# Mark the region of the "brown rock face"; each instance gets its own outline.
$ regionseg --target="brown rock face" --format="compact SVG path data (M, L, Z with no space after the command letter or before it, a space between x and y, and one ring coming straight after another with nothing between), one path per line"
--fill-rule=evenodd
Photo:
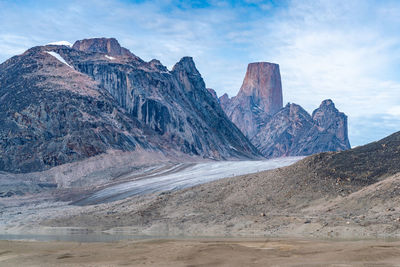
M134 56L128 49L121 47L117 40L114 38L92 38L94 39L89 39L79 40L74 43L73 48L81 51L88 52L95 52L102 53L106 54L110 56Z
M228 116L250 140L257 133L260 126L271 115L275 114L283 106L282 101L282 88L279 67L280 65L266 62L249 63L246 75L241 88L237 96L231 99L225 94L219 99L222 107Z
M240 98L248 97L252 98L254 106L256 105L270 115L276 113L279 109L283 107L282 88L279 66L280 65L266 62L260 62L256 63L250 63L248 66L246 75L241 88L237 97Z

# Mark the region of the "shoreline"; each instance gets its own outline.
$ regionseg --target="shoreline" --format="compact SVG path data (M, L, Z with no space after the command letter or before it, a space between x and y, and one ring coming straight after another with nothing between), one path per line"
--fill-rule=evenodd
M372 234L363 236L359 235L349 235L345 236L335 235L316 235L304 233L299 233L295 234L291 233L280 234L255 234L219 235L205 235L163 234L150 234L140 233L133 231L134 227L126 227L123 229L113 229L103 230L80 227L53 227L43 226L39 228L32 227L27 231L23 233L23 229L8 231L0 231L0 241L24 241L49 242L57 241L64 242L70 242L87 243L98 242L105 243L109 242L130 241L163 240L188 241L204 241L208 240L237 241L243 241L250 240L261 241L266 239L271 240L297 240L339 242L366 241L389 242L400 242L400 236L394 236L389 234L385 235L380 234L372 235ZM337 232L341 232L338 228Z

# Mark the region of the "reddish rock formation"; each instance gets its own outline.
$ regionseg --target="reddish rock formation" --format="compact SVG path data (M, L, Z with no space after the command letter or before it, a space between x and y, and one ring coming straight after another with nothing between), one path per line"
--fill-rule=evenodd
M93 38L91 39L87 39L79 40L75 42L72 48L82 51L87 52L94 52L103 53L113 57L120 56L131 56L135 57L128 49L121 47L117 40L114 38Z
M266 62L260 62L256 63L250 63L248 66L246 75L241 88L237 96L231 99L225 94L219 99L222 107L228 116L248 138L252 138L258 131L259 126L271 115L275 114L282 106L282 90L281 79L279 69L279 65Z
M247 70L242 86L237 97L238 99L243 98L250 97L255 105L263 110L268 114L271 115L275 113L283 107L282 90L281 80L279 66L280 65L266 62L249 63Z

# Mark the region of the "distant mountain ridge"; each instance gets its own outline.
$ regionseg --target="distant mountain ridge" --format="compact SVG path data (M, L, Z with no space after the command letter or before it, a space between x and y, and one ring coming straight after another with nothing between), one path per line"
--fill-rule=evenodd
M181 153L202 158L218 159L239 158L257 158L261 157L258 151L226 116L216 100L207 90L200 74L197 70L192 58L184 57L170 71L157 60L146 62L119 45L118 41L113 38L96 38L77 41L72 48L64 45L48 45L31 48L21 55L15 56L0 65L0 171L17 172L28 172L44 170L54 166L83 159L106 152L111 149L127 151L132 150L161 151L167 153Z
M267 62L249 63L243 83L237 96L230 98L226 93L218 99L220 104L228 116L250 140L265 157L270 158L274 157L308 155L321 152L346 150L350 148L347 126L347 116L337 110L332 100L324 100L318 108L310 115L300 106L296 104L288 104L282 108L282 88L279 65Z

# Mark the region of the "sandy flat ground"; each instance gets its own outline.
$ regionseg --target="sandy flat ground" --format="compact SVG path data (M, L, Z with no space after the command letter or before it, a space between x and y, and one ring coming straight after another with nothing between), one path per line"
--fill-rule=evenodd
M41 242L31 241L0 241L0 266L400 266L400 241L387 242L374 240L365 241L342 241L271 239L242 240L216 239L197 239L195 240L162 240L122 241L110 243Z

